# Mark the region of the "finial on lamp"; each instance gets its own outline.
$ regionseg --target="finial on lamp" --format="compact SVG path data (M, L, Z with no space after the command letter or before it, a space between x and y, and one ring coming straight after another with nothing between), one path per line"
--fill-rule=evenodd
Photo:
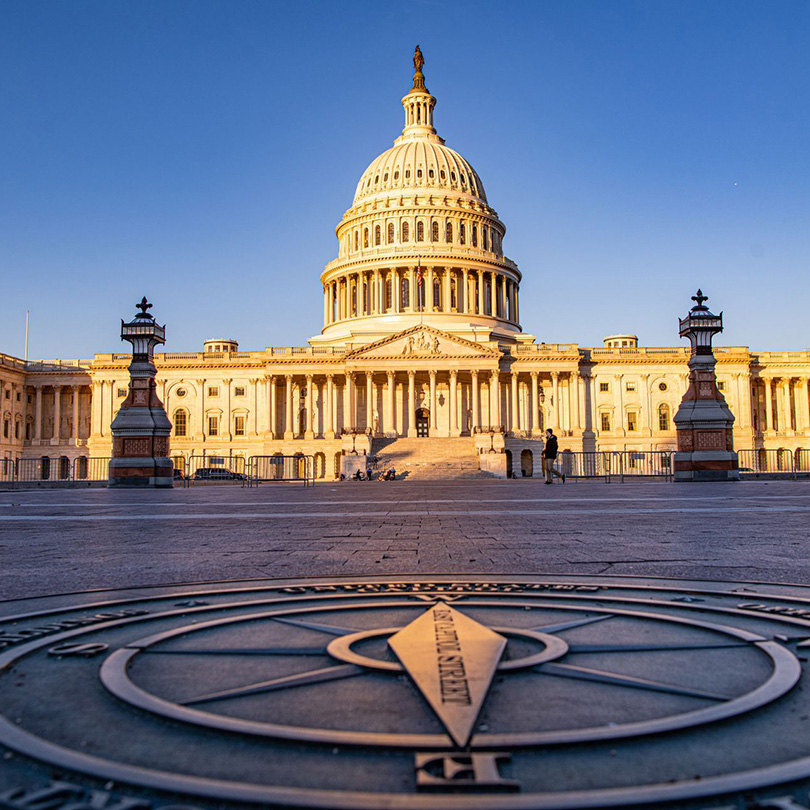
M708 296L703 295L702 290L699 288L696 295L692 296L692 300L697 303L697 308L703 309L703 302L708 300Z
M150 317L146 311L154 305L148 302L144 295L140 303L136 304L136 308L141 310L141 314L135 317L141 317L143 316Z

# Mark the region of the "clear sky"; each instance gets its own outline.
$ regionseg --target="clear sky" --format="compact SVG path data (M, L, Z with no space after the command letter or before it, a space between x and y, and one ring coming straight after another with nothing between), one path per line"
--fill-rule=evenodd
M676 317L683 316L698 285L725 314L726 332L717 342L760 350L794 350L810 347L810 2L806 0L462 0L279 2L269 0L0 0L0 352L22 355L25 310L31 309L30 358L89 357L95 352L120 351L119 322L145 293L167 329L169 351L196 351L207 337L235 337L244 351L272 345L302 345L322 328L321 270L338 252L334 231L368 162L390 146L404 124L400 99L410 87L413 45L421 45L439 133L476 168L506 228L505 251L522 269L521 314L524 329L544 341L598 345L611 332L637 332L643 345L679 345Z

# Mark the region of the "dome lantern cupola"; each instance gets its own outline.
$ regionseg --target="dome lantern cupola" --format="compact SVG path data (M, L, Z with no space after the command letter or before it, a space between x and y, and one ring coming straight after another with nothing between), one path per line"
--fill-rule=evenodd
M420 49L417 44L413 59L415 71L413 79L413 86L406 96L401 100L405 111L405 125L402 136L395 143L400 143L410 138L428 138L441 143L445 143L437 134L433 124L433 110L437 101L427 90L422 69L424 65L424 58Z

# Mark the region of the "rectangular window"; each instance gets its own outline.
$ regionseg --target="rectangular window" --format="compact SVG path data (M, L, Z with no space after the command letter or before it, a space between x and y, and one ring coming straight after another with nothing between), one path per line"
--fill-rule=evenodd
M611 430L610 419L610 414L603 412L601 415L601 430L604 432L608 432Z
M717 386L720 391L726 390L725 389L725 382L719 381L718 380Z
M10 423L8 419L7 419L5 420L4 421L3 432L4 438L8 439L9 437L10 427Z
M627 412L627 431L637 431L637 414L634 412Z
M636 383L634 382L626 382L626 391L635 391L636 389Z
M10 399L10 390L6 390L5 393L5 399Z
M16 397L16 401L19 402L21 401L21 396L20 392L17 392Z
M127 389L125 388L118 388L117 391L117 395L119 398L123 398L127 396Z
M599 385L599 391L602 392L609 392L609 383L605 382L600 382Z
M235 387L234 392L234 396L238 397L242 397L245 396L246 391L245 387Z
M234 435L239 436L245 436L245 416L238 415L234 417Z
M18 439L20 438L20 423L19 421L15 423L15 438Z
M213 436L218 436L218 424L219 420L218 416L208 416L208 435Z
M219 395L219 391L218 387L209 386L208 389L207 395L210 397L218 397Z

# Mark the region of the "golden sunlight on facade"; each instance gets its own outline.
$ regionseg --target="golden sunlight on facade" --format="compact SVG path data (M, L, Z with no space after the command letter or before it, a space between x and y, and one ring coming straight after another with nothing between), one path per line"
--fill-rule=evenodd
M337 227L338 255L321 274L324 302L322 331L304 347L270 347L262 351L239 351L236 338L206 340L202 352L156 354L158 393L173 424L170 452L174 458L216 457L233 466L233 459L255 455L313 455L316 477L328 480L361 466L364 454L398 457L414 475L539 475L543 429L554 428L563 450L674 450L677 443L673 418L686 387L688 347L639 347L636 335L613 335L599 348L539 342L521 329L519 301L521 271L503 252L505 227L488 201L481 178L463 157L445 145L434 126L435 98L427 91L417 48L413 86L402 100L406 126L392 147L373 160L361 177L350 207ZM0 473L18 458L50 458L55 471L79 458L111 456L111 423L127 393L129 354L98 354L92 359L27 362L0 354ZM810 351L752 353L745 346L716 348L718 383L735 417L735 449L810 450Z

